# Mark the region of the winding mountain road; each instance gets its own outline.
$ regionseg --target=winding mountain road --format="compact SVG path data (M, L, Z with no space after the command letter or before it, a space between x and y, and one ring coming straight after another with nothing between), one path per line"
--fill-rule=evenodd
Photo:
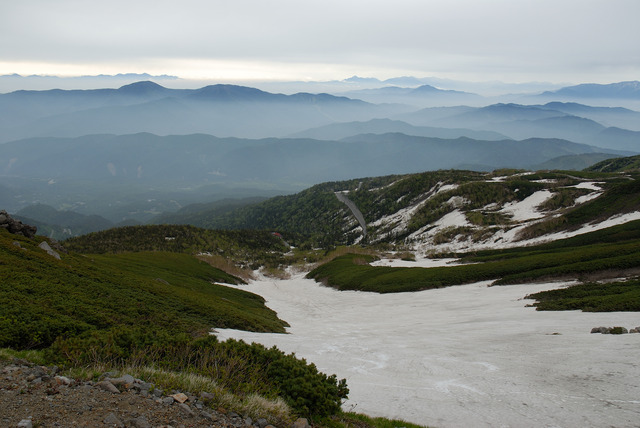
M363 216L361 212L355 204L348 198L344 192L334 192L338 200L346 204L353 214L359 223L363 230L363 239L365 239L367 235L367 230L366 223Z

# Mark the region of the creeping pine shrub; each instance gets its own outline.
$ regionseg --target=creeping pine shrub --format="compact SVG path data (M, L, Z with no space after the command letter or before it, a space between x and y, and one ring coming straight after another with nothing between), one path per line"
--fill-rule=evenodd
M113 330L92 331L75 337L59 338L47 351L48 358L58 363L80 366L89 365L128 366L151 366L172 371L188 372L209 377L235 394L244 395L259 394L269 398L282 397L296 413L310 417L320 417L332 415L339 411L342 400L347 398L349 392L345 379L338 381L335 375L329 376L318 371L315 365L298 358L293 354L286 354L275 347L267 348L258 344L247 344L242 341L229 340L225 342L219 342L214 335L195 339L185 334L173 334L161 330L151 331L147 329L121 327Z
M118 326L120 327L107 330L91 330L80 335L71 337L59 336L51 346L45 350L48 360L64 364L80 365L95 364L122 365L130 364L134 361L144 363L158 362L168 368L176 368L176 355L172 351L176 349L185 348L192 339L189 335L182 333L173 334L160 329L156 330Z
M241 357L250 367L263 368L266 380L291 407L300 414L312 416L325 416L334 414L339 411L342 400L347 398L349 392L345 379L338 381L335 375L328 376L318 371L314 364L309 364L303 359L296 358L294 354L286 354L275 347L267 348L259 344L248 345L242 341L228 340L217 345L224 347L231 354L235 354Z

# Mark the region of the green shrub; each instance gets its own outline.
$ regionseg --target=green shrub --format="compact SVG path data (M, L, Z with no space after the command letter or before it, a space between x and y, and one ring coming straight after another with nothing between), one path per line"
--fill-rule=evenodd
M640 279L618 282L581 284L565 288L545 291L529 295L525 298L538 300L533 305L538 310L580 310L588 312L633 311L640 311Z
M294 354L286 354L274 347L268 348L258 344L248 345L241 341L229 340L219 345L226 347L229 353L239 355L250 366L264 369L264 374L269 383L273 383L273 388L298 412L305 415L315 415L324 416L334 414L339 411L342 400L348 397L348 390L345 379L338 381L335 375L328 376L318 371L314 364L309 364L303 359L296 358Z
M264 299L254 294L213 283L241 281L189 255L163 252L94 255L87 257L72 253L64 254L61 260L56 260L37 247L38 242L12 236L0 229L0 339L0 346L10 346L17 349L43 349L51 345L58 337L75 337L93 331L138 327L174 333L185 332L194 336L205 334L213 327L224 327L258 331L284 332L286 324L264 305ZM16 240L20 242L21 249L12 244Z
M204 375L216 380L219 385L239 395L259 394L271 398L280 396L299 414L311 417L328 416L338 412L343 399L347 398L349 392L345 380L337 380L335 375L329 376L318 371L315 365L298 358L293 354L286 354L274 347L267 348L259 344L247 344L243 341L229 340L221 343L213 336L194 339L185 334L171 334L161 331L151 331L138 328L120 328L107 331L94 331L78 336L58 339L45 353L48 359L57 363L78 366L104 365L113 366L151 366L165 370L186 372Z

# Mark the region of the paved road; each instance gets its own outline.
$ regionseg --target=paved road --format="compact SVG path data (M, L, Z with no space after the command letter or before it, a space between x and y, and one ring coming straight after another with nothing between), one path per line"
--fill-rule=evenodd
M366 223L362 214L355 204L347 197L345 193L339 192L334 192L338 200L346 204L356 218L363 230L363 239L366 238L367 230Z

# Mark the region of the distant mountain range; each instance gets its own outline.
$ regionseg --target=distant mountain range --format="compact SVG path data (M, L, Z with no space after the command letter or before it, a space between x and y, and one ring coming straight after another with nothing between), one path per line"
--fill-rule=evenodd
M461 128L496 132L513 139L542 138L559 138L609 149L640 152L640 113L632 110L620 108L599 108L576 104L567 104L556 102L543 105L497 104L479 108L465 107L428 108L395 116L396 118L418 126L427 126L445 128ZM598 120L607 123L634 127L634 130L602 125Z
M343 122L331 124L293 134L288 137L295 138L310 138L324 140L338 140L360 134L371 134L402 133L407 135L451 139L462 137L487 140L503 140L509 138L502 134L496 132L467 129L445 128L422 126L415 126L403 121L387 119L373 119L366 122Z
M108 88L117 87L141 81L152 80L157 83L162 84L175 84L182 81L179 77L171 75L152 75L148 73L121 73L113 75L102 74L98 75L68 76L42 75L22 75L14 73L15 74L0 75L0 93L7 93L22 89L37 90L60 89L85 89Z
M35 204L26 207L17 212L14 217L20 220L24 223L37 226L39 235L47 236L59 240L88 233L111 228L117 226L112 222L99 215L85 215L72 211L60 211L48 205L40 204Z
M541 206L545 216L551 219L560 214L569 215L574 207L592 199L602 193L596 189L607 181L613 183L629 183L635 190L638 186L632 181L620 181L607 173L638 174L640 156L612 158L605 154L590 153L553 158L543 169L568 170L580 158L584 164L591 164L599 159L610 158L592 166L586 170L606 174L599 178L592 174L587 181L599 180L599 185L575 186L582 180L573 172L551 171L523 174L508 170L486 173L458 170L445 170L406 175L394 175L321 183L293 195L270 198L236 198L188 205L173 213L165 213L150 219L153 224L188 224L211 228L254 228L286 231L290 235L311 237L318 244L329 245L353 242L361 236L356 222L333 194L337 191L346 191L366 213L367 220L373 231L373 240L404 240L411 231L425 231L426 224L460 207L453 202L452 195L469 205L465 210L469 219L473 219L476 228L485 228L485 233L473 233L474 238L485 239L489 236L499 237L501 228L508 229L514 225L509 219L509 211L513 201L525 199L534 191L552 192L556 195ZM38 227L39 234L61 239L119 226L137 224L134 220L117 224L97 215L83 215L67 210L57 210L45 204L35 204L19 210L14 217ZM436 221L434 230L427 229L428 234L438 243L438 235L447 232L447 228ZM427 199L433 198L440 193L444 194L438 198L440 206L422 207ZM459 220L467 226L459 225L458 233L465 232L472 226L467 220ZM591 210L591 216L598 217L601 210L608 211L607 202L602 202L603 209ZM635 207L639 202L627 198L625 204ZM539 216L533 211L529 220L536 220ZM493 203L485 205L488 197Z
M468 136L472 138L493 139L504 137L515 139L540 138L558 138L618 150L639 151L640 112L623 108L593 107L581 104L555 102L533 105L501 103L480 107L462 106L419 108L404 104L376 104L358 99L326 94L297 93L292 95L276 94L249 87L230 85L212 85L197 89L170 89L149 81L142 81L115 89L79 90L18 91L0 96L0 142L32 137L76 137L92 134L125 134L148 132L160 135L203 133L224 137L228 136L248 138L283 137L288 135L317 137L309 129L351 122L366 122L375 119L399 120L416 127L447 128L457 130L451 132L399 128L397 123L366 132L401 132L413 135L443 137ZM391 87L351 92L352 96L371 96L379 101L387 100L404 101L427 99L442 105L453 104L476 95L457 91L444 91L425 84L416 88ZM318 138L338 138L325 135Z
M600 148L559 139L493 140L480 140L463 137L452 139L426 137L394 133L352 135L339 141L295 138L277 139L258 139L220 138L202 134L179 136L159 136L147 133L120 135L93 135L76 138L41 138L22 140L2 145L0 155L1 175L8 177L21 177L52 181L49 185L55 188L55 182L68 179L98 181L105 183L143 183L159 185L191 186L219 182L299 183L303 186L336 178L342 179L385 174L416 172L426 170L456 168L460 165L476 162L489 168L526 168L559 156L601 152ZM619 155L624 153L610 149L609 154Z
M640 81L627 81L618 83L604 84L583 84L566 87L553 91L548 91L541 94L543 96L550 96L558 98L593 98L616 99L631 99L640 100Z
M415 88L411 87L386 86L379 88L354 90L342 93L341 95L362 100L373 103L395 103L422 106L432 106L436 105L440 106L467 105L481 105L486 104L486 99L479 95L472 93L460 91L439 89L430 85L422 85Z
M626 157L616 156L606 153L585 153L587 154L582 154L562 156L554 158L534 166L532 169L537 171L544 170L560 170L564 171L579 170L583 170L591 167L605 161L610 161Z
M599 107L555 100L545 104L496 103L478 106L446 105L473 95L462 91L442 90L409 76L381 84L417 84L413 87L382 87L357 92L381 97L399 97L405 100L438 100L443 106L420 108L415 104L375 103L342 96L301 92L289 95L236 85L210 85L195 89L171 89L150 81L140 81L114 89L18 91L0 95L0 158L0 207L14 212L33 203L45 203L59 210L77 210L83 214L99 214L114 223L131 218L144 222L161 212L172 211L195 202L210 202L226 198L265 197L294 192L324 181L455 168L485 171L500 168L546 168L581 169L604 158L640 154L640 112L622 107ZM606 85L610 93L631 94L638 86L633 83ZM370 79L354 77L344 84L380 85Z
M152 82L146 81L124 86L118 89L78 90L19 91L0 95L0 142L30 137L71 137L97 133L125 134L135 132L152 132L158 134L184 134L198 132L221 136L256 137L281 136L305 129L338 121L364 120L396 114L411 109L403 106L380 106L357 100L325 94L298 93L291 95L275 94L248 87L229 85L213 85L194 90L188 89L169 89Z
M378 119L401 120L411 125L493 132L513 139L542 138L558 138L623 150L635 150L638 136L632 133L640 130L640 112L624 108L595 107L574 103L551 102L543 105L526 105L511 103L500 103L477 107L459 106L467 101L471 104L482 104L483 97L459 91L441 90L425 84L416 88L387 87L349 92L350 97L321 94L299 93L288 95L266 92L255 88L232 85L213 85L195 89L170 89L149 81L142 81L115 89L77 90L19 91L0 95L0 142L32 137L77 137L90 134L124 134L147 132L162 135L204 133L221 137L230 136L248 138L283 137L289 135L300 136L309 129L340 123ZM424 100L442 107L417 108ZM607 128L620 128L621 132L609 130L605 140L599 134ZM636 86L619 84L618 93L629 88L628 94ZM391 127L385 132L398 132ZM425 135L423 129L416 135ZM474 138L478 136L461 133Z
M37 202L67 209L75 207L85 214L98 213L115 223L128 218L145 221L162 211L172 211L187 203L231 197L267 196L297 191L320 182L390 174L396 174L454 168L489 170L500 168L529 168L561 156L608 152L604 149L559 139L483 140L464 137L449 139L407 135L402 133L364 134L351 135L338 141L302 138L258 139L220 138L204 134L177 136L159 136L147 133L124 135L92 135L76 138L43 138L27 139L3 144L0 153L0 175L4 186L0 191L4 195L1 204L8 209L16 209ZM625 153L614 150L607 150L613 158Z
M82 89L111 88L133 83L144 80L151 80L162 85L168 84L186 88L222 83L233 83L237 85L245 85L249 84L270 92L296 93L301 92L319 92L338 93L356 89L377 88L385 86L397 86L413 88L423 85L430 85L438 88L468 92L479 92L484 94L535 93L559 88L563 85L544 82L506 83L497 81L481 82L471 82L431 77L400 76L382 80L377 78L353 76L342 80L318 81L279 82L271 81L266 82L252 81L251 83L239 81L232 82L206 81L197 81L169 75L153 75L146 73L122 73L114 75L92 75L71 77L65 76L37 75L30 75L26 76L17 74L0 75L0 93L7 93L20 89L43 90L56 88L61 89Z

